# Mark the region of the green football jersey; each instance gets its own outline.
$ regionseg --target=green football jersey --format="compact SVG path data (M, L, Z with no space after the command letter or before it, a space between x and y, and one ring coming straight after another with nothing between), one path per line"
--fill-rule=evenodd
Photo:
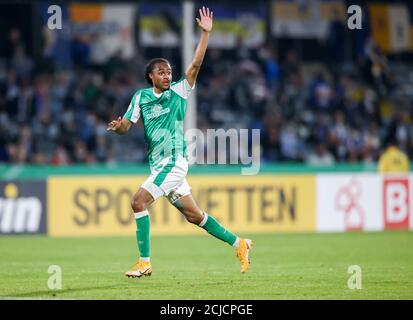
M184 76L178 81L172 83L169 89L159 94L155 93L153 87L138 90L134 95L124 117L135 124L141 117L144 127L145 139L148 145L148 157L151 168L159 169L162 165L161 163L165 158L170 158L169 163L174 163L178 155L186 157L186 145L183 132L183 123L186 111L187 99L192 89Z

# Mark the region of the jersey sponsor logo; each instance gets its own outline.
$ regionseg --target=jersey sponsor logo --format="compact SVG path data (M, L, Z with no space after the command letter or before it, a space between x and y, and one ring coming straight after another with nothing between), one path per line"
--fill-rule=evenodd
M148 119L152 119L160 116L170 112L170 108L163 108L162 105L158 104L155 104L151 112L146 115L147 120Z
M31 195L25 196L18 193L25 193L21 191L15 183L7 183L0 186L3 191L4 196L0 198L0 234L40 233L45 231L45 220L43 212L44 194L44 188L39 188L39 182L27 182L19 184Z
M410 204L409 191L409 182L408 178L394 178L390 179L385 179L383 187L383 198L384 204L383 208L384 220L385 229L408 229L409 227Z

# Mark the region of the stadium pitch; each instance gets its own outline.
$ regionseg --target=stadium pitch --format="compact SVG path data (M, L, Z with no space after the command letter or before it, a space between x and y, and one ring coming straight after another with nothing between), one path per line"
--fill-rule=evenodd
M254 241L254 247L251 253L251 266L248 274L239 274L240 265L232 248L208 236L152 236L152 260L154 271L152 276L135 279L124 278L124 273L137 259L136 238L132 237L90 238L57 238L20 236L0 238L0 299L137 299L142 300L163 299L212 299L239 299L243 300L270 299L413 299L413 232L388 231L377 233L308 234L248 234ZM62 289L50 290L47 284L57 275L48 268L53 265L58 266L61 271ZM352 278L351 266L360 266L361 289L350 289L348 284Z

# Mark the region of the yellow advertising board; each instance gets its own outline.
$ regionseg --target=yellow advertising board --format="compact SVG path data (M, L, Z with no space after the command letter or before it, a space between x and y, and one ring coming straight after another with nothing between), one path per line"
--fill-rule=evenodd
M236 233L315 231L315 177L307 175L300 176L296 175L235 176L231 175L221 176L206 176L194 175L187 178L192 188L193 195L201 209L212 215L226 227ZM147 177L138 175L129 177L121 176L104 176L52 177L48 179L48 233L52 236L133 235L136 229L134 218L130 203L133 195ZM150 207L151 223L151 234L205 234L204 230L187 222L178 210L162 197Z
M390 23L388 11L388 6L385 4L370 4L368 8L370 17L370 24L372 35L374 41L384 53L390 52Z

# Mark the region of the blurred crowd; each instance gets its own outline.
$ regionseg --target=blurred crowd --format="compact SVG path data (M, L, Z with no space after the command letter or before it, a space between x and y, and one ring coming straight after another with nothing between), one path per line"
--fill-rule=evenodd
M380 153L390 141L394 141L413 159L413 133L411 104L393 99L398 83L391 66L373 43L368 43L362 56L354 61L337 64L331 62L303 63L295 50L265 46L252 50L241 45L235 51L225 51L211 48L207 52L197 84L198 128L204 131L210 128L244 128L261 130L261 160L268 162L302 162L317 165L351 162L365 163L376 162ZM116 54L107 61L93 60L93 44L74 39L72 56L75 63L73 68L61 70L54 67L53 59L46 55L35 59L29 56L17 30L12 30L9 37L10 53L0 59L0 162L21 164L28 163L61 165L77 163L146 162L146 148L141 121L126 135L120 137L106 132L106 123L124 114L135 91L145 86L143 68L150 57L139 51L133 59L126 61ZM181 75L175 69L174 79Z
M366 163L374 163L389 143L395 143L412 158L413 154L413 144L412 107L411 98L399 98L395 91L407 80L396 76L389 63L373 42L367 42L362 55L354 62L332 63L327 62L308 64L302 63L294 49L286 50L283 59L278 59L277 50L266 45L255 51L240 50L237 55L227 59L218 50L210 50L205 66L207 70L201 80L202 84L198 92L200 109L207 126L242 127L261 129L262 161L297 161L317 165L327 165L339 162Z

